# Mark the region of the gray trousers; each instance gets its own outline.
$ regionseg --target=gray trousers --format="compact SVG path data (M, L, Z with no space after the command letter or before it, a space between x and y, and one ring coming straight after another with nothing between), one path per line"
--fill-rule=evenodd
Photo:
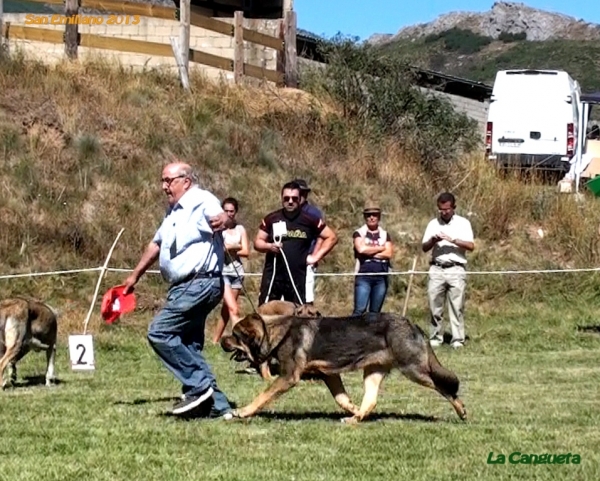
M443 324L444 304L447 304L452 333L452 341L464 342L465 338L464 317L464 311L466 284L466 273L464 268L460 266L449 267L444 269L438 266L432 265L429 270L428 289L428 297L431 319L430 336L430 340L434 340L443 341Z

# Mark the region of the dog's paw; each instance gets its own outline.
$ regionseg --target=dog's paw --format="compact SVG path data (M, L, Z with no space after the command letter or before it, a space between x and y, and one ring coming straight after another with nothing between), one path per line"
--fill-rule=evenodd
M11 380L7 381L5 381L2 385L2 390L6 390L11 389L15 387L15 383Z
M360 417L355 415L356 416L346 417L342 418L341 421L342 423L350 425L357 425L361 421Z
M252 414L248 409L242 408L240 409L235 409L233 412L233 416L239 418L246 418L251 416Z

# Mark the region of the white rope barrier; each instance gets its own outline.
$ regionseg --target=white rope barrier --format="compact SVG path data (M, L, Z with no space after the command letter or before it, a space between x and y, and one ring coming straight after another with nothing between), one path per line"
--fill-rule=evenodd
M58 275L79 273L86 272L95 272L101 270L101 267L96 267L94 268L89 268L70 270L53 271L47 272L26 273L16 274L0 275L0 279L9 279L27 277L34 277L45 276Z
M516 270L484 271L466 271L465 274L470 275L510 275L533 274L569 273L584 272L600 272L600 267L594 268L562 269ZM122 272L124 273L133 272L133 269L96 267L90 268L67 270L14 274L0 275L0 280L28 277L37 277L102 271L109 272ZM392 271L385 273L358 273L352 272L330 273L316 273L315 277L344 277L367 276L388 276L411 275L419 274L428 275L429 271L406 270L408 271ZM245 272L243 277L258 277L262 276L262 272L252 273ZM152 274L160 274L160 270L149 270L145 273Z

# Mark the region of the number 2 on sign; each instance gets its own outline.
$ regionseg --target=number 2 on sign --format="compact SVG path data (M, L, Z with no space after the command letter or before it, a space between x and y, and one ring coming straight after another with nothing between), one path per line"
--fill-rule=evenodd
M86 350L85 351L85 346L82 344L78 344L76 347L77 351L81 349L81 354L78 360L77 359L77 364L87 364L86 361L83 360Z
M72 370L95 370L93 341L91 335L71 335L69 338L69 346L71 365Z

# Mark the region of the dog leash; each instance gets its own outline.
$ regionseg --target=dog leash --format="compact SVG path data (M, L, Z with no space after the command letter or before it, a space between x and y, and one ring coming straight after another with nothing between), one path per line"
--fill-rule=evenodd
M303 304L303 300L299 294L290 270L288 262L285 254L282 248L280 248L280 254L282 255L292 286L301 306ZM277 258L275 255L273 266L273 272L271 280L267 294L266 299L268 301L271 291L276 271L276 264ZM277 244L282 242L281 236L274 236L274 240Z

